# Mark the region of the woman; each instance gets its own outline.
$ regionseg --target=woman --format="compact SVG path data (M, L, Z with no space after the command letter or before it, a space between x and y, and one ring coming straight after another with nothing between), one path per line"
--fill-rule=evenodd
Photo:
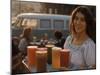
M30 41L31 34L32 30L31 28L25 28L23 31L22 35L21 36L21 37L18 48L19 48L19 49L23 55L26 55L27 51L27 47Z
M66 49L70 49L71 61L71 65L72 67L76 67L76 69L88 69L95 68L96 66L96 60L95 62L96 58L95 60L96 56L95 58L96 51L95 44L93 40L95 35L94 36L94 31L92 31L96 29L92 29L95 27L95 23L93 19L93 17L90 11L87 7L83 6L79 6L81 7L77 7L72 13L71 21L70 25L70 29L71 35L67 37L66 41L64 45L65 50Z

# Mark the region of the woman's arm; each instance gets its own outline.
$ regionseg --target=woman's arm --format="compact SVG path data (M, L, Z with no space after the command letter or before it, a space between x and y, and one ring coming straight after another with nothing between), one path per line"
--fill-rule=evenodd
M96 52L95 43L92 41L89 42L85 45L83 46L85 47L84 52L84 57L85 65L89 68L96 68ZM83 66L84 66L84 65L83 64Z
M25 38L21 39L18 47L21 53L24 55L26 54L27 44L26 40L24 39Z
M27 43L25 39L21 39L19 43L19 46L18 47L20 51L24 51L27 45Z

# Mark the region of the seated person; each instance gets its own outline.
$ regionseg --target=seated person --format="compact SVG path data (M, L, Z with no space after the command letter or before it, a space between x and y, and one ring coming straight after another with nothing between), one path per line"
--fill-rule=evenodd
M60 31L56 31L55 30L54 35L56 39L56 41L55 46L63 48L63 46L65 42L65 38L64 38L62 33Z
M48 42L48 34L46 32L41 39L40 41L42 46L45 46Z
M12 69L13 73L16 73L18 68L21 68L19 67L21 63L21 54L18 48L19 41L18 37L13 37L12 40Z
M18 37L13 37L12 40L12 56L14 56L18 54L19 52L18 46L19 42L19 41Z

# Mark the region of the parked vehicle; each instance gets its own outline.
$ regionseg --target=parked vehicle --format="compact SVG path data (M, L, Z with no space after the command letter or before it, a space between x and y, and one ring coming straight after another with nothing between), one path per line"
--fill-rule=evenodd
M36 35L38 35L42 33L47 33L48 35L48 33L53 31L51 30L62 30L62 32L67 33L64 31L68 31L69 29L69 20L70 16L66 15L62 15L52 14L47 14L33 13L24 13L17 15L16 20L12 25L11 28L12 26L12 35L19 35L19 34L22 30L23 28L29 26L27 27L32 27L33 30ZM52 36L51 34L50 36Z

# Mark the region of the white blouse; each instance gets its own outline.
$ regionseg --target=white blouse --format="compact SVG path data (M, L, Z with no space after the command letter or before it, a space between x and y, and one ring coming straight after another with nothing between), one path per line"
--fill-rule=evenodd
M65 42L64 47L66 49L70 49L71 60L71 64L73 64L77 66L84 65L89 68L90 67L95 64L96 64L96 51L95 44L92 39L89 38L85 41L84 42L82 45L75 45L71 43L72 41L72 36L68 36Z

